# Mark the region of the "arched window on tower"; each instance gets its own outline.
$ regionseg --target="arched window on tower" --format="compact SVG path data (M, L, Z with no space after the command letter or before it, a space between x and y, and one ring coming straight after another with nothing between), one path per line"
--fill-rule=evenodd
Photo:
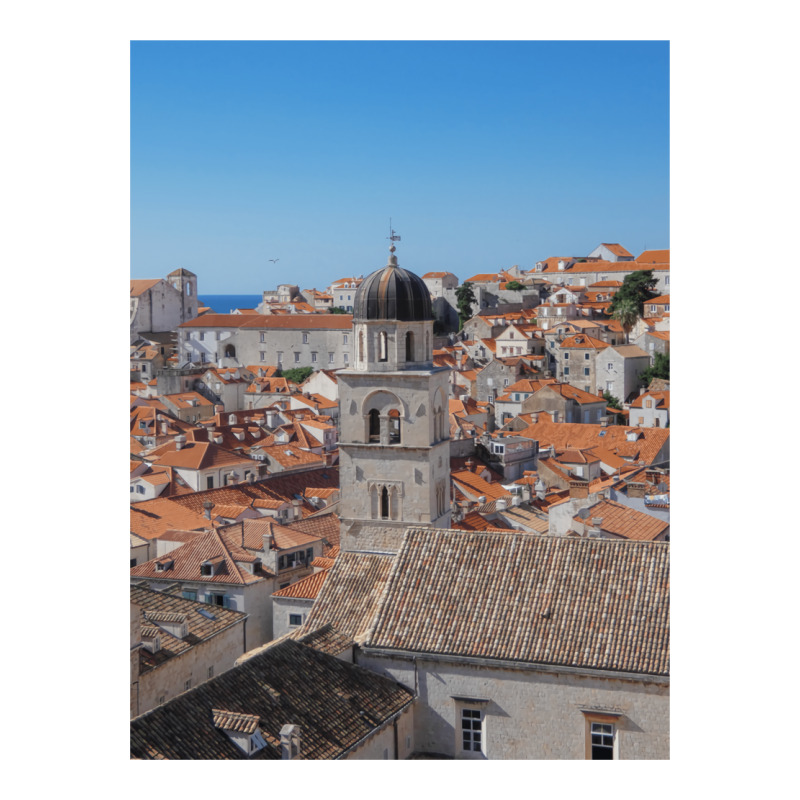
M226 358L235 358L236 356L235 346L231 345L226 345L224 353Z
M383 486L381 490L380 499L381 515L381 519L389 519L389 493L387 487Z
M372 409L369 413L369 442L373 442L377 443L380 442L380 412L376 409Z
M187 282L186 287L186 294L188 298L192 295L192 284Z
M412 331L408 331L405 338L406 352L406 361L411 362L415 361L414 352L414 335Z
M363 363L365 360L365 347L364 334L363 330L359 332L359 361Z
M389 410L389 444L401 444L400 418L400 412L395 409Z
M378 335L378 346L379 356L378 360L385 363L388 359L388 348L387 335L385 331L380 331Z

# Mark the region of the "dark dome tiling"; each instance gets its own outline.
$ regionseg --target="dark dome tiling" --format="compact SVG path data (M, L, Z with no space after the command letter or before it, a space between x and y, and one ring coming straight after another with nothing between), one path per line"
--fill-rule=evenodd
M420 277L396 265L396 259L392 254L388 265L372 273L363 280L355 296L353 316L355 322L367 320L426 321L433 319L429 290Z

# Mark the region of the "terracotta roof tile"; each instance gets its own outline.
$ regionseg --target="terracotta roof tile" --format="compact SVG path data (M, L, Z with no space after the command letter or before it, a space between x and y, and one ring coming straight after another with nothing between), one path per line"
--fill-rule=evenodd
M393 560L392 556L344 552L337 557L335 565L327 572L328 576L301 630L307 632L321 625L329 623L342 633L358 642L364 639L385 585Z
M398 552L364 646L424 653L449 654L585 668L662 675L669 675L669 544L512 534L419 529L409 529ZM334 586L333 569L326 588Z
M327 570L322 570L306 577L280 590L273 593L273 597L289 597L303 599L315 599L319 593L324 583L327 574Z

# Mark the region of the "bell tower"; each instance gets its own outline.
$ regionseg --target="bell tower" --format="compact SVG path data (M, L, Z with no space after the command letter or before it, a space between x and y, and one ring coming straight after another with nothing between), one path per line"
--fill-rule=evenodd
M433 316L429 291L419 276L399 267L393 243L387 265L369 275L361 284L354 299L353 331L356 349L353 367L337 373L340 395L340 510L342 551L397 552L406 526L449 528L450 524L449 481L448 369L432 366Z

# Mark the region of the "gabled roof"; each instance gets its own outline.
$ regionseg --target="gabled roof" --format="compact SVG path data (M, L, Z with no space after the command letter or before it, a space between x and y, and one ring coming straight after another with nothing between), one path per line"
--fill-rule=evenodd
M130 531L148 540L158 537L171 529L201 530L212 525L201 512L185 508L170 499L164 498L157 498L152 500L137 503L130 505Z
M360 643L366 635L387 580L394 556L351 552L341 552L331 569L302 629L306 632L330 622L338 631Z
M131 758L149 760L157 759L276 760L281 758L280 732L289 721L301 728L301 758L306 760L339 758L413 702L413 692L391 679L286 637L233 668L131 721ZM248 756L213 721L225 713L258 718L257 728L267 745Z
M644 408L644 400L647 398L652 398L655 404L655 408L660 409L669 409L670 390L657 392L653 391L644 393L639 396L630 404L631 408Z
M179 451L173 441L154 449L150 455L157 460L158 466L167 466L192 470L201 470L216 467L223 467L240 465L251 466L254 470L258 467L256 462L249 458L206 442L186 442Z
M615 255L619 257L628 257L633 258L633 255L624 247L617 243L601 243L601 247L602 245Z
M207 604L183 598L173 594L155 591L139 586L130 586L130 602L140 607L140 624L158 628L158 632L161 640L161 648L154 653L140 647L140 672L146 672L186 652L196 645L212 637L231 625L243 622L246 616L243 612L218 607L210 608ZM160 623L163 614L183 617L187 625L188 635L179 639Z
M232 585L247 585L264 580L272 574L265 569L257 569L253 575L235 562L252 563L254 557L240 546L233 543L228 536L224 538L218 530L212 530L169 552L166 556L143 563L130 569L131 577L165 581L195 581L213 584ZM201 575L201 566L204 562L219 559L219 566L215 565L214 575ZM172 566L161 571L156 568L157 563L165 559L172 562Z
M601 350L610 347L608 343L585 334L580 333L566 338L559 345L560 349L569 349L573 348L580 349L590 349Z
M670 249L664 250L647 250L637 257L636 261L641 264L653 263L658 264L670 264Z
M364 647L442 655L454 655L663 676L669 675L669 544L542 536L518 533L491 533L409 528L400 547ZM326 587L334 583L332 570Z
M160 282L163 279L136 279L130 281L130 296L132 297L139 296Z
M323 585L327 575L327 570L321 570L310 575L284 588L273 593L272 597L281 597L301 599L315 599L318 595Z
M589 508L589 516L585 521L576 515L572 520L578 523L582 522L589 523L594 518L603 519L598 528L602 530L629 540L644 541L653 541L671 525L665 521L610 500L604 500Z

